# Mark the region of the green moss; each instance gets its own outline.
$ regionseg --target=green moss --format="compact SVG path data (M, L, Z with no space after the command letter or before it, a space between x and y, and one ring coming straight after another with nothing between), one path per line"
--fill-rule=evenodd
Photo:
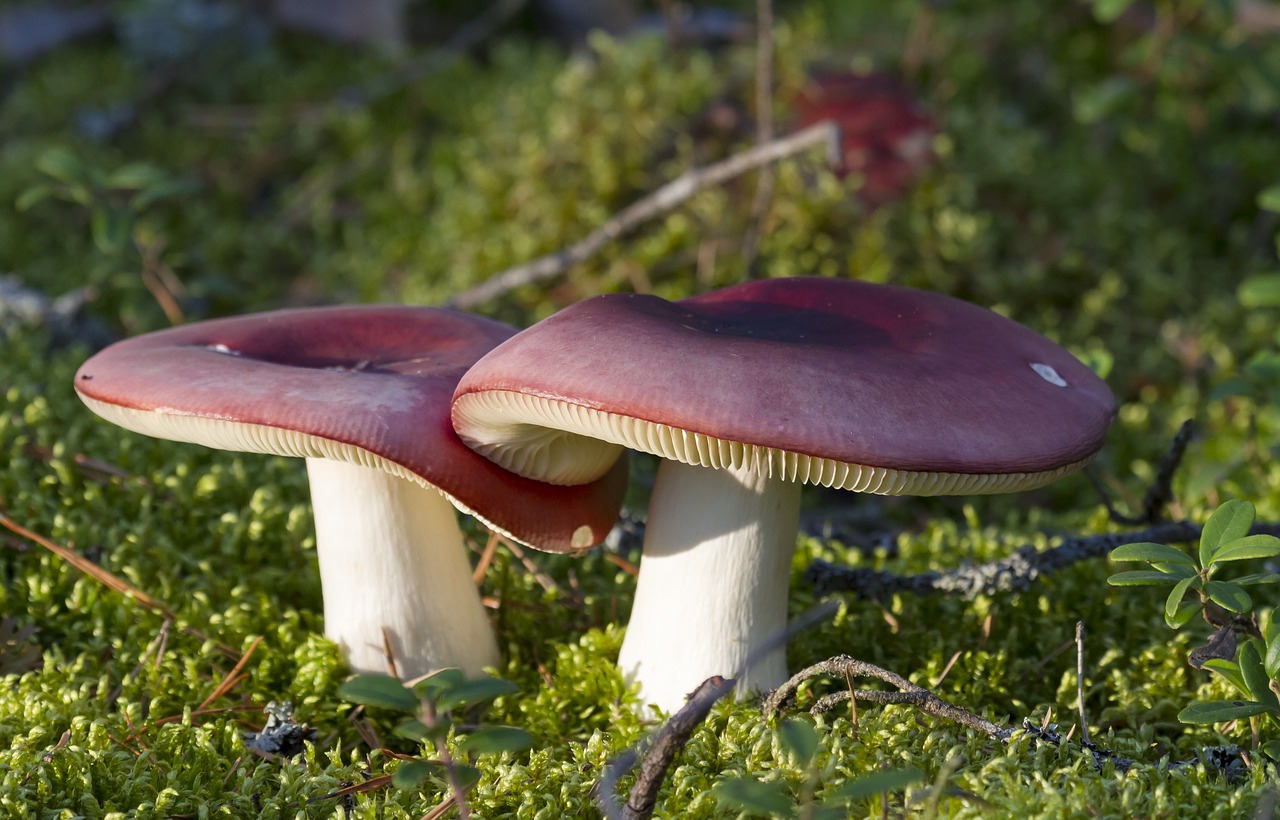
M1274 221L1255 207L1256 192L1277 181L1280 45L1242 33L1219 9L1155 3L1161 27L1099 22L1086 5L1045 16L1039 2L955 6L811 2L788 8L776 34L779 118L809 65L899 67L940 121L936 162L907 197L869 214L815 154L781 164L759 253L766 274L849 276L937 289L992 306L1079 351L1107 351L1122 411L1096 468L1124 504L1134 508L1181 420L1196 416L1202 430L1178 479L1174 515L1199 519L1227 498L1250 498L1264 519L1280 519L1279 412L1254 398L1210 399L1211 391L1274 339L1274 312L1242 309L1234 294L1241 277L1275 269ZM322 104L350 84L381 76L385 61L291 39L219 78L185 77L110 143L93 142L72 125L83 109L139 99L149 78L114 42L79 45L27 68L0 101L0 245L22 282L55 294L96 281L100 295L89 311L121 333L162 327L166 318L138 276L139 254L106 255L91 242L89 209L49 200L21 213L4 206L41 179L31 163L46 145L64 145L99 170L139 161L198 180L199 189L141 212L136 233L183 282L188 319L319 300L437 301L508 266L570 244L664 181L744 147L752 134L707 130L704 110L714 99L750 103L754 55L749 47L671 52L659 40L594 38L584 53L568 57L542 42L500 36L489 50L361 108ZM44 662L0 682L0 817L419 817L444 797L444 782L330 798L342 786L396 770L394 758L365 747L335 689L346 672L323 632L306 477L299 461L224 453L133 436L95 419L73 396L71 376L87 350L53 348L38 331L0 335L0 510L18 522L83 553L177 611L173 624L20 539L0 536L0 612L32 626ZM1202 625L1171 633L1161 622L1159 593L1107 587L1108 566L1096 561L1052 575L1027 592L962 601L899 596L878 602L849 601L788 647L793 668L843 652L889 668L996 722L1076 721L1074 623L1087 624L1085 706L1096 741L1143 764L1128 774L1096 769L1078 747L999 743L901 707L860 707L855 728L844 710L819 718L818 799L851 777L885 767L918 766L927 777L905 795L917 807L950 757L961 757L939 809L951 816L1239 816L1251 810L1272 771L1258 765L1238 784L1195 768L1167 772L1162 761L1223 740L1249 746L1249 727L1183 727L1175 714L1191 700L1228 696L1222 684L1185 665L1185 654L1208 634ZM473 718L525 727L538 741L532 752L483 758L472 802L481 816L596 816L592 791L606 763L654 728L634 713L635 698L613 667L635 581L602 557L534 556L554 585L549 590L502 550L485 576L508 677L522 688ZM1088 483L1078 476L1024 497L842 501L891 534L892 550L802 538L793 568L793 615L817 603L800 574L815 557L906 574L1001 557L1017 546L1110 528ZM522 324L585 295L634 287L672 297L740 280L754 182L744 177L642 227L546 288L523 288L485 310ZM721 778L748 776L783 784L798 799L805 779L750 702L720 704L675 760L659 799L660 817L725 817L709 791ZM320 739L297 761L266 761L245 750L240 731L262 724L261 705L287 698ZM260 638L239 682L205 714L197 710L235 664L214 642L243 651ZM376 712L370 725L394 752L415 753ZM879 815L878 797L850 806L853 816ZM808 684L804 702L844 681Z

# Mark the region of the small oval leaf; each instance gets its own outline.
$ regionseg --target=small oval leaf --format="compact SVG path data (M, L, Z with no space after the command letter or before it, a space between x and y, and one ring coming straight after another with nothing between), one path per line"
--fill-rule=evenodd
M514 727L497 726L479 729L466 736L460 743L460 748L465 752L480 754L521 751L530 748L533 744L533 737L528 731Z
M1177 716L1182 723L1201 724L1215 724L1265 713L1273 710L1267 705L1252 701L1241 700L1217 701L1195 703L1184 708Z
M1199 553L1201 567L1208 565L1214 552L1227 543L1247 535L1254 521L1255 511L1252 503L1237 498L1226 502L1211 514L1204 527L1200 538Z
M1242 281L1237 290L1237 298L1242 306L1248 308L1275 307L1280 305L1280 274L1266 274L1249 277Z
M1209 581L1205 586L1205 592L1211 600L1230 612L1241 613L1249 611L1252 607L1252 599L1244 589L1234 583L1219 581Z
M357 676L339 685L338 694L345 699L357 703L401 711L415 712L419 705L417 696L400 681L387 675L379 674L366 674Z
M1216 672L1229 682L1244 696L1248 697L1248 688L1238 666L1234 661L1214 658L1204 662L1202 668Z
M1109 556L1112 561L1145 561L1152 562L1193 564L1192 558L1183 551L1169 545L1151 542L1136 542L1122 545L1113 550Z
M464 681L438 696L435 706L441 711L447 711L494 699L499 696L517 693L521 690L515 683L498 678L488 677Z
M1107 579L1108 584L1115 586L1125 586L1154 585L1166 583L1176 583L1182 579L1169 574L1157 571L1145 570L1118 573L1111 576Z
M819 745L819 738L813 726L803 719L793 718L784 722L778 729L778 738L781 744L793 758L797 765L801 767L807 767L815 755Z
M719 782L713 787L712 792L718 803L725 807L762 814L776 816L790 816L794 813L795 805L792 799L787 793L783 784L776 782L767 783L747 778L731 778Z
M1265 704L1274 709L1280 710L1280 702L1270 687L1271 680L1268 676L1263 664L1263 660L1259 648L1260 642L1255 639L1246 640L1240 652L1239 666L1251 697L1254 701Z
M422 760L410 760L402 763L393 775L392 782L395 787L402 789L414 789L429 777L442 771L440 764Z
M1165 620L1172 627L1178 616L1183 599L1191 584L1195 580L1195 576L1181 579L1174 587L1167 598L1165 606Z
M907 786L925 779L923 773L917 768L905 768L876 772L849 780L829 794L831 798L844 803L882 793L903 791Z
M1231 561L1274 557L1280 554L1280 539L1270 535L1261 534L1248 536L1231 541L1223 545L1213 556L1212 560L1215 564Z

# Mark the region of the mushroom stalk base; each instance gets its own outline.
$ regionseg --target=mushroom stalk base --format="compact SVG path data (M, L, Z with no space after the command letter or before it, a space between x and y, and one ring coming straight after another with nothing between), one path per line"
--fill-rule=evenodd
M496 665L500 658L490 624L478 595L453 507L439 492L374 469L335 460L308 458L307 463L313 503L324 604L325 635L336 642L355 672L388 672L384 632L400 677L411 679L445 667L459 667L469 675L478 675L484 667Z
M698 685L713 675L738 678L738 694L776 689L787 679L784 638L791 557L795 549L801 486L744 470L716 470L664 460L659 470L651 499L636 596L618 664L625 675L640 684L641 701L673 714ZM773 647L752 658L750 668L742 669L749 656L765 647Z

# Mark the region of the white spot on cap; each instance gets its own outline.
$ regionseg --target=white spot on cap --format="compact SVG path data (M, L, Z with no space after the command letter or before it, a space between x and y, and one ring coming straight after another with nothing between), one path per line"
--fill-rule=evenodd
M1030 365L1032 369L1046 381L1056 386L1063 387L1068 386L1066 381L1061 377L1053 367L1045 364L1032 362Z
M214 352L227 355L239 356L240 352L231 349L225 345L220 343L211 345L207 347Z
M584 549L590 547L594 543L594 539L592 531L590 527L586 525L581 525L572 533L570 544L571 548L576 549Z

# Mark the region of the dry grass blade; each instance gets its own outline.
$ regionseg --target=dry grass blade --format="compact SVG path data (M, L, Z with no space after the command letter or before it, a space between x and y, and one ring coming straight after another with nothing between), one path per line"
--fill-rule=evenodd
M262 637L258 636L252 642L231 670L197 708L197 710L202 710L208 707L214 702L226 694L248 675L241 675L241 673L252 654L262 641Z
M73 550L58 544L18 524L0 512L0 525L20 536L50 551L85 574L93 578L109 588L132 598L144 607L174 620L178 620L178 614L165 604L153 598L114 574L99 566ZM237 659L240 655L238 650L225 644L211 640L207 635L191 627L183 627L184 631L202 641L212 643L220 652Z

